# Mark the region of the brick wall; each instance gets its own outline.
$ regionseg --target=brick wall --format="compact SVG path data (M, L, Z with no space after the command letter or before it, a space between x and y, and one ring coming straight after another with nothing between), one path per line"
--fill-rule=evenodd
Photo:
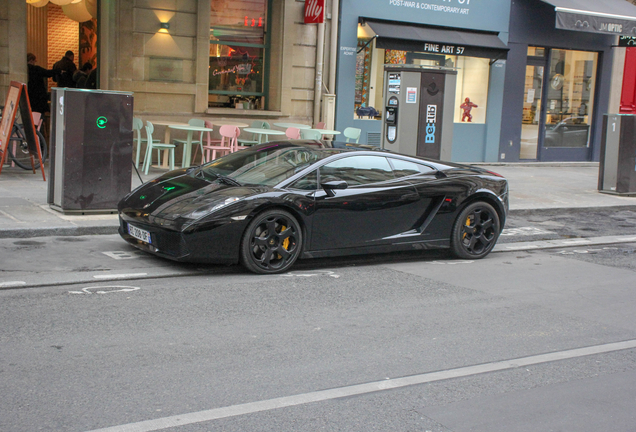
M79 23L68 18L64 13L61 7L52 3L48 3L48 69L52 68L55 62L61 59L67 50L72 50L75 54L75 60L76 66L78 61L79 45ZM49 89L55 86L55 82L49 81Z

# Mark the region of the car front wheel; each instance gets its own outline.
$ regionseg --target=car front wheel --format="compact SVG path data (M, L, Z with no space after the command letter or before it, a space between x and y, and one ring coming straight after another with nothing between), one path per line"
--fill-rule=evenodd
M302 232L299 224L294 216L284 210L270 210L257 215L248 226L243 236L241 248L241 262L250 271L261 274L272 274L281 273L287 270L294 264L300 253L302 245Z
M456 257L464 259L477 259L482 258L489 254L495 245L500 232L500 223L498 215L494 208L489 204L483 201L479 201L468 205L461 211L454 224L451 236L451 251Z

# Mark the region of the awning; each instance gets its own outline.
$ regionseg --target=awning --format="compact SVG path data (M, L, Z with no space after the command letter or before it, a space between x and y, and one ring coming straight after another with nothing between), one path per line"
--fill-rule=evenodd
M636 6L624 0L544 0L543 1L554 6L556 13L556 28L560 29L627 36L636 36Z
M369 19L361 17L359 21L372 29L377 39L376 46L382 49L389 49L449 55L458 55L491 58L505 58L508 47L500 40L496 33L484 32L474 32L413 25Z

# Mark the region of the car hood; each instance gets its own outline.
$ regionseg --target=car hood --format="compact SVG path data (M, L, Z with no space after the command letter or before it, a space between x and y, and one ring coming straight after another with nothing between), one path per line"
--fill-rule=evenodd
M272 188L260 186L236 186L228 185L219 181L210 181L195 177L187 172L174 176L163 176L145 184L128 195L119 205L119 211L126 213L133 212L138 216L171 220L186 216L194 211L207 207L211 209L219 203L232 198L242 199L269 191Z

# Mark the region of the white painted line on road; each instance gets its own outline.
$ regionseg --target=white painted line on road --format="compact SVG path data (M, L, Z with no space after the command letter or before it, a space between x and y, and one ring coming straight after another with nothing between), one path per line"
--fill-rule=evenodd
M8 281L6 282L1 282L0 284L0 288L4 288L21 286L26 285L26 282L24 281Z
M112 274L98 275L94 275L93 278L98 279L121 279L126 278L141 277L149 275L146 273L135 273L133 274Z
M84 288L80 291L69 291L69 294L106 294L118 292L130 292L140 290L140 287L122 286L99 286L95 287L88 287Z
M120 251L110 251L106 252L101 253L111 258L116 260L135 259L140 258L140 255L131 253L132 252Z
M532 356L417 375L319 391L213 409L110 427L94 430L89 432L146 432L243 415L341 398L445 380L524 367L532 365L636 348L636 340L619 342Z
M542 229L533 227L520 227L518 228L507 228L502 231L501 236L529 235L537 235L556 234L553 232Z
M584 245L588 246L595 245L615 244L636 242L636 236L632 235L628 235L624 236L612 236L594 237L578 239L561 239L529 242L505 243L497 244L493 250L493 252L503 252L520 251L532 249L539 249L560 248Z

